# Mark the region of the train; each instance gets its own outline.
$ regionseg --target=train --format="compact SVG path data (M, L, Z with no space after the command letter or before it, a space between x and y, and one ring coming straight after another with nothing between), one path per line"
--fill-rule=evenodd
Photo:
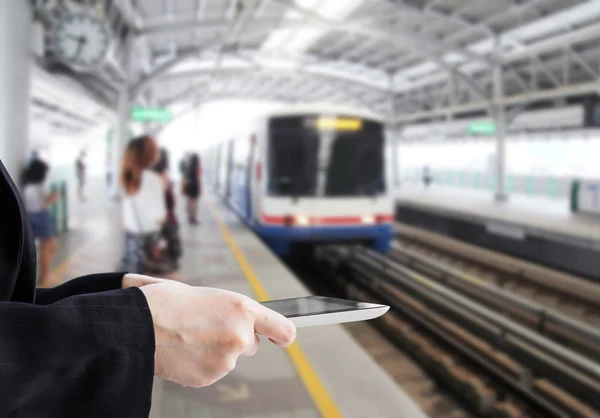
M312 248L324 244L363 244L382 254L389 252L394 228L394 200L391 185L391 157L390 144L384 123L377 115L361 110L325 104L292 106L270 111L250 120L236 135L205 150L202 158L207 180L215 191L236 213L247 226L276 254L282 257L289 256L301 248Z

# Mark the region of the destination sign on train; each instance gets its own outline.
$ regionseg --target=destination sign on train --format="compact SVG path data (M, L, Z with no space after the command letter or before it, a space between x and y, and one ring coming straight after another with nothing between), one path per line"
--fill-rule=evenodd
M356 131L362 129L362 120L354 118L345 118L325 117L315 118L314 127L320 130Z

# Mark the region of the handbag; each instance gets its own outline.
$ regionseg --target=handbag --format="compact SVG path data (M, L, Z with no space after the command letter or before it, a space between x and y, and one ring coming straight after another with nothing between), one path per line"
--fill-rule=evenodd
M174 212L175 208L175 199L172 188L172 184L169 184L165 192L165 204L167 211L167 218L163 225L163 235L167 242L168 252L174 260L178 260L183 255L183 250L179 233L179 226Z
M167 250L169 254L174 260L178 260L182 255L183 251L179 234L179 228L177 222L171 222L167 220L163 225L163 237L165 238L167 245Z
M187 186L187 182L186 180L182 180L180 187L180 192L182 195L186 195L187 193L188 188Z
M160 230L147 233L140 233L142 242L142 247L141 274L163 274L170 273L177 270L177 262L169 252L168 240L165 236L165 222ZM136 206L132 198L132 205L136 221L140 230L143 230L137 210Z

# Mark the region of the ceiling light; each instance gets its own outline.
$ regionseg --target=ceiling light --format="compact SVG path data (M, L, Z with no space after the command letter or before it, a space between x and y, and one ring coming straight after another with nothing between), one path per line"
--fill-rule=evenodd
M360 5L365 1L363 0L346 0L342 1L338 0L323 0L316 10L315 9L316 13L328 19L333 20L339 21L343 20L355 10Z
M305 50L309 48L318 38L324 34L326 30L319 28L306 28L295 31L283 48L287 52L300 52Z
M292 34L292 31L288 29L279 29L274 31L262 45L261 49L266 50L273 51L281 49L282 47Z

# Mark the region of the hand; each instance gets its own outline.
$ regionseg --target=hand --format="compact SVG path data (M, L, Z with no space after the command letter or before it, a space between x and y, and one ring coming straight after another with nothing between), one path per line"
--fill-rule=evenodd
M183 386L200 387L209 385L221 379L234 369L239 356L250 356L255 354L259 347L259 335L263 335L279 346L286 347L295 340L296 332L294 324L288 319L253 300L240 294L213 288L193 287L182 283L170 282L165 283L151 284L141 288L147 299L154 322L156 346L155 361L155 376L175 382Z
M165 279L154 278L149 276L137 274L125 274L122 280L122 288L136 287L140 287L152 284L163 283L169 282L169 280Z

